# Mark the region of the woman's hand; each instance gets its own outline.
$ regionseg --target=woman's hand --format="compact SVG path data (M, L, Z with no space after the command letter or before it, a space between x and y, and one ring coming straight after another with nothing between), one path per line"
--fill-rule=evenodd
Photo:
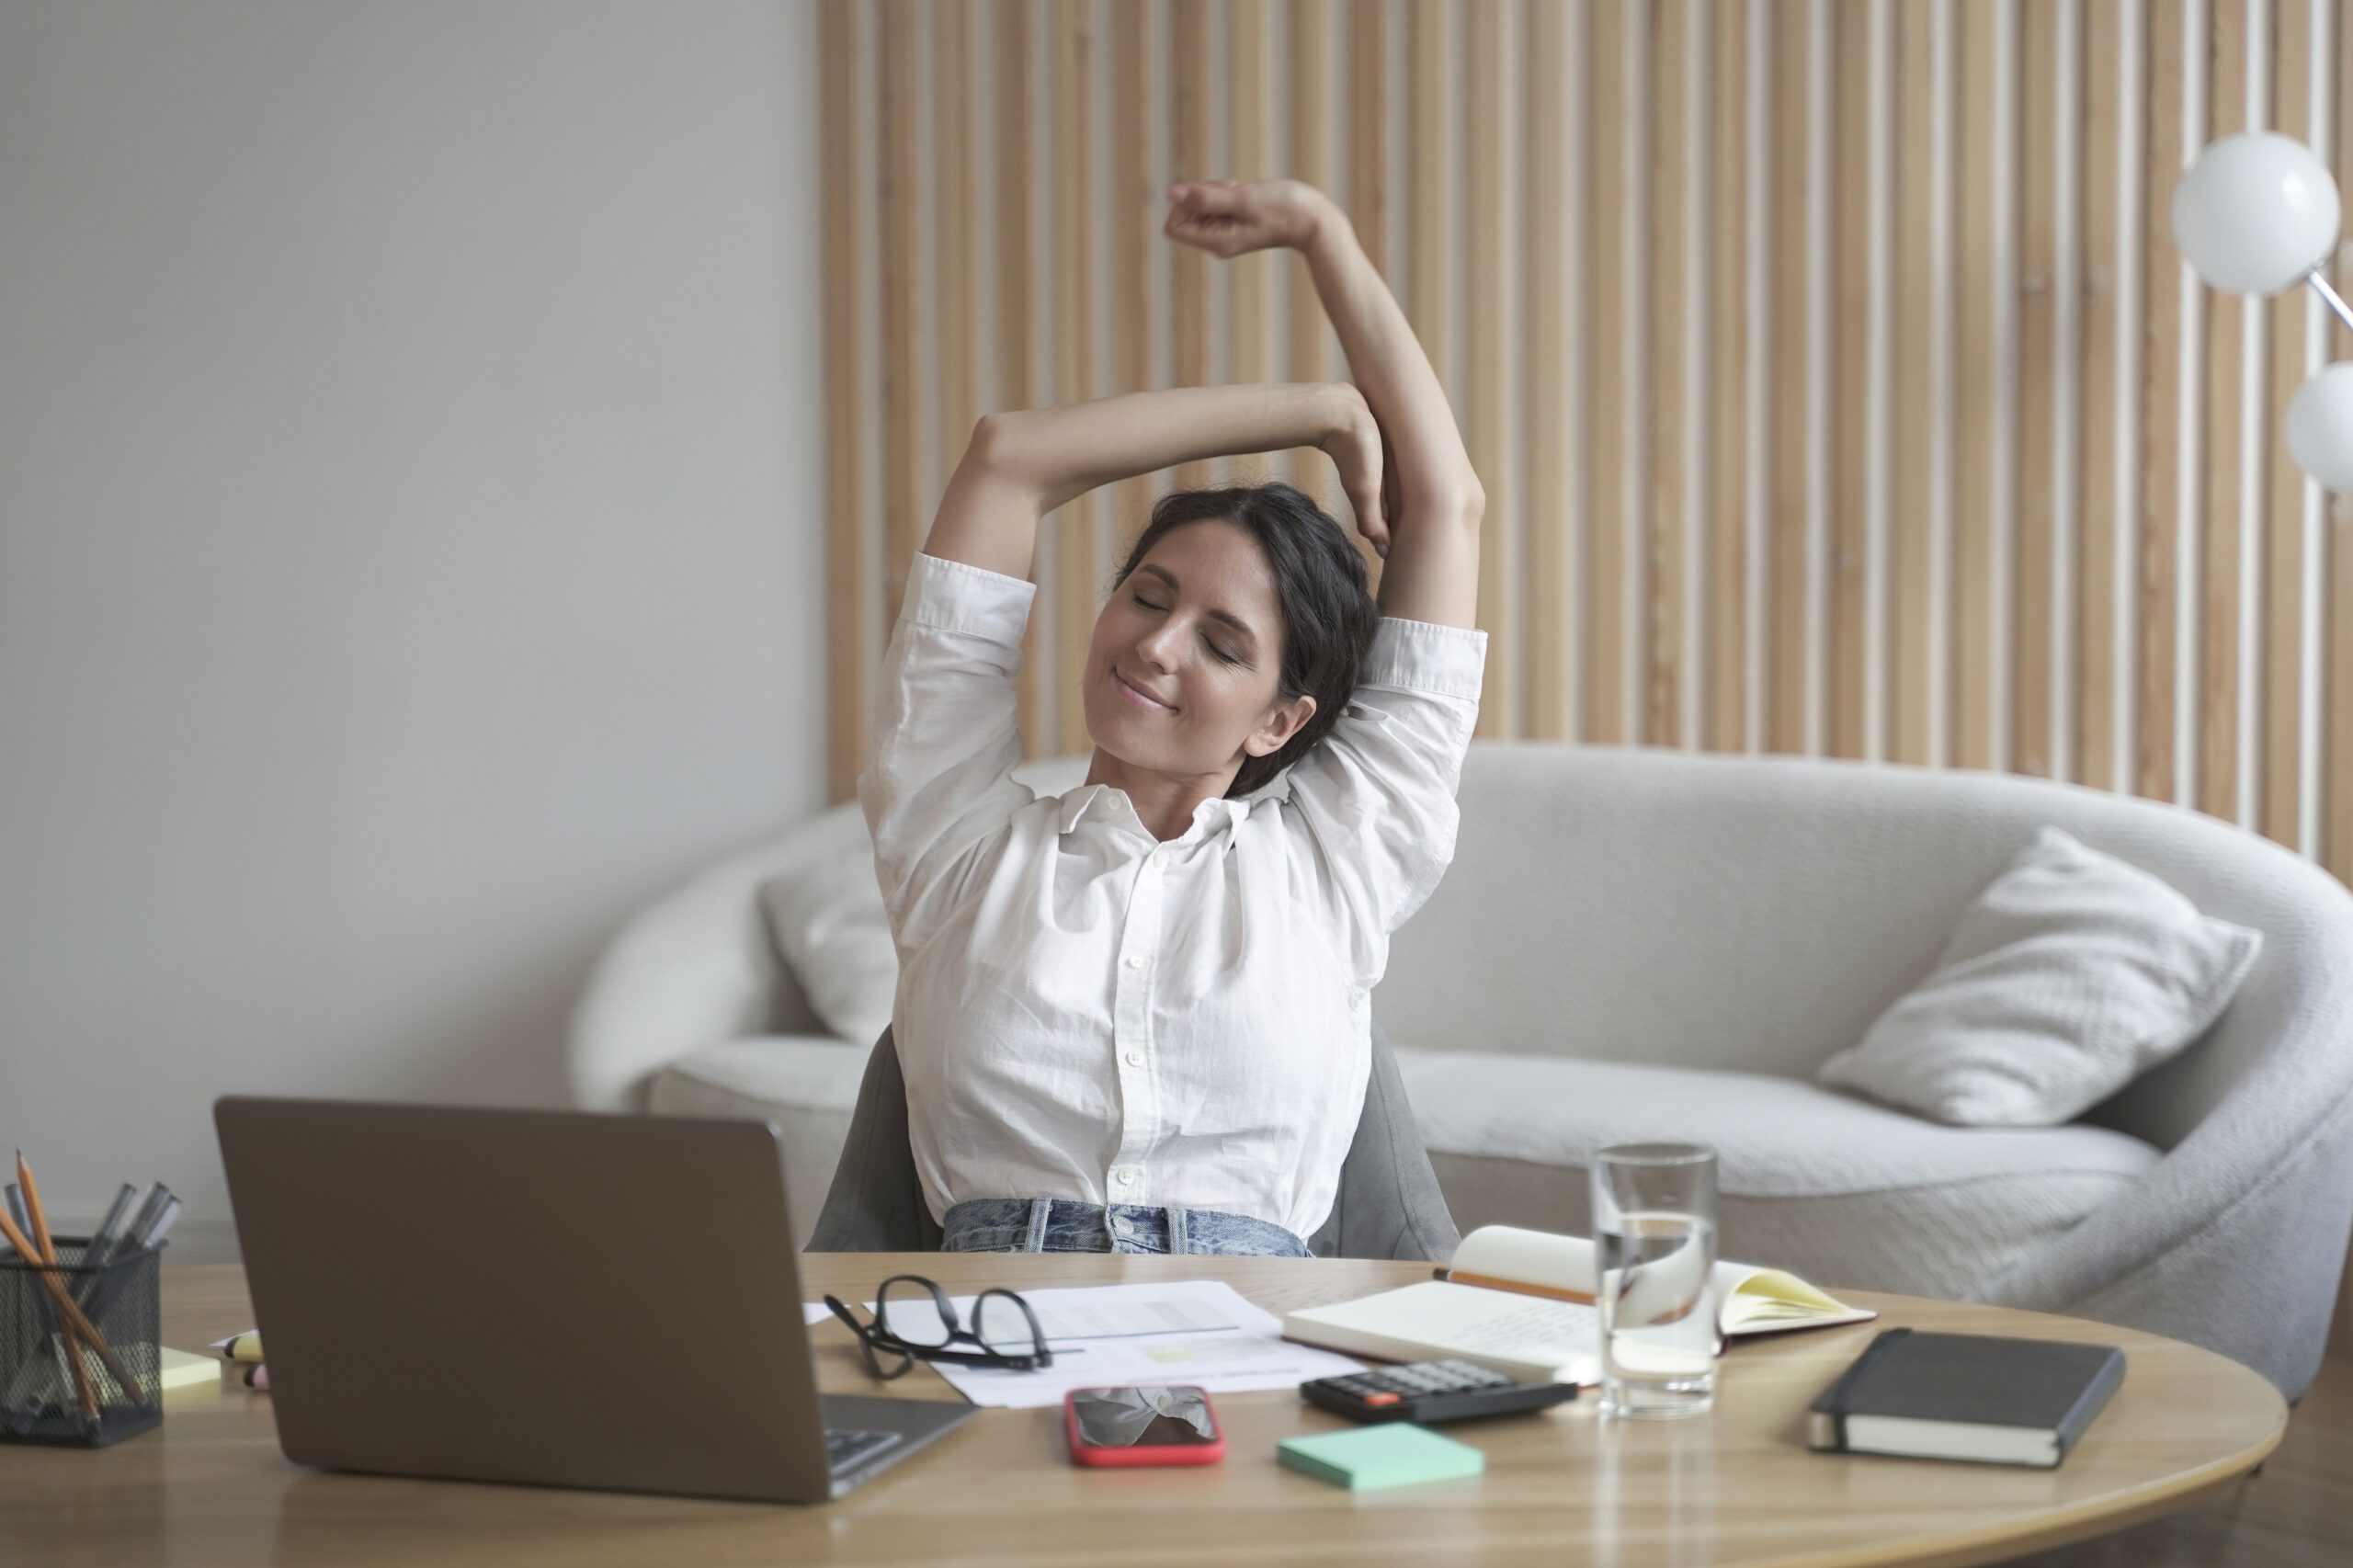
M1270 247L1304 248L1321 225L1337 214L1337 210L1319 189L1292 179L1274 178L1245 182L1227 180L1186 182L1170 188L1171 210L1164 230L1167 237L1226 258Z
M1317 446L1333 460L1344 492L1354 513L1358 528L1378 554L1386 558L1390 546L1389 466L1383 436L1362 394L1349 383L1336 383L1330 390L1335 405L1331 432Z

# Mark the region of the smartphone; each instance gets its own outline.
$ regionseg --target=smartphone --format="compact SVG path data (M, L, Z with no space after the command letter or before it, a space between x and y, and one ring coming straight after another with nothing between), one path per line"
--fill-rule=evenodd
M1196 1465L1218 1462L1224 1457L1225 1442L1205 1391L1198 1386L1085 1387L1069 1392L1065 1399L1066 1430L1073 1461L1085 1466Z

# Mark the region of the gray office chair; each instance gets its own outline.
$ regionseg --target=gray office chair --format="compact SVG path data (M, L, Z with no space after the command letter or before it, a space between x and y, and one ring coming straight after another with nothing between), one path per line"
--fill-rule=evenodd
M1371 1032L1371 1070L1358 1128L1344 1164L1333 1212L1308 1243L1316 1256L1445 1261L1460 1240L1407 1103L1403 1082L1387 1040L1376 1024ZM885 1029L870 1056L839 1164L806 1250L816 1252L938 1251L943 1236L924 1199L909 1142L905 1088L891 1029Z

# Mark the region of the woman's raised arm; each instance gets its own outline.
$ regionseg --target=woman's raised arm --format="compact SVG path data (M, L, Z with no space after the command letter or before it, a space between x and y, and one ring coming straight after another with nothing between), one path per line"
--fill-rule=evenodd
M947 487L924 548L925 553L1014 577L1029 575L1040 521L1045 515L1096 486L1183 462L1221 456L1315 446L1331 455L1353 505L1377 506L1382 480L1381 433L1362 393L1346 382L1178 388L1133 393L1058 407L991 415L981 419Z
M1385 614L1470 629L1476 621L1480 528L1485 499L1438 379L1385 282L1365 256L1345 213L1323 193L1294 180L1194 182L1174 187L1168 235L1225 257L1276 245L1301 250L1338 335L1350 369L1388 444L1389 506L1369 513L1358 505L1358 527L1386 555L1380 597Z

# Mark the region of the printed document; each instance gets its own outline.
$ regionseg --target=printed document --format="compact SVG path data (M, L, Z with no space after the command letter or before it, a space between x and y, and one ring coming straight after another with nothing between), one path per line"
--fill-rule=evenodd
M1189 1280L1143 1284L1026 1290L1018 1292L1035 1312L1055 1358L1051 1368L1022 1371L935 1363L935 1370L977 1404L1023 1408L1060 1404L1070 1389L1130 1384L1192 1384L1212 1392L1289 1388L1309 1380L1363 1370L1358 1360L1281 1339L1281 1323L1222 1281ZM950 1299L961 1321L969 1327L974 1296ZM810 1324L832 1319L823 1302L804 1305ZM893 1299L894 1322L904 1307Z

